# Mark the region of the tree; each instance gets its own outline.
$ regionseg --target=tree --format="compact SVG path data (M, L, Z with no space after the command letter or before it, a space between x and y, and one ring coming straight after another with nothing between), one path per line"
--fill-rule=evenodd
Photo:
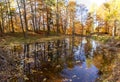
M55 0L48 0L50 1L46 0L45 4L46 2L46 9L47 21L47 35L51 34L50 33L50 27L52 26L50 26L52 19L51 21L52 15L52 7L56 6L55 5Z
M70 1L68 5L69 16L70 22L70 27L72 27L72 34L74 35L75 30L74 25L75 15L76 7L76 3L74 1Z
M20 3L22 2L17 0L18 11L20 19L20 20L22 31L24 35L25 38L26 36L26 32L24 30L23 20L22 17L21 8L19 3Z
M92 33L93 29L93 17L91 15L93 14L89 13L86 21L86 33L88 34Z
M26 4L26 0L24 0L22 1L24 13L23 15L24 15L25 27L26 35L28 31L28 26L27 15Z
M2 36L3 31L4 33L4 27L3 22L4 18L3 20L4 8L4 2L0 2L0 13L1 11L0 16L0 36Z
M62 33L66 33L67 27L72 27L73 30L72 30L74 34L74 23L75 17L76 3L73 1L68 2L68 4L66 4L65 0L2 0L4 1L0 1L0 32L3 33L4 31L7 32L13 32L11 33L18 32L23 32L25 38L26 36L27 38L27 34L32 32L36 33L47 32L47 36L48 35L52 32L56 32L57 34ZM71 24L68 24L69 23Z
M118 0L111 0L108 2L103 4L97 11L97 16L98 14L100 18L103 19L104 23L105 21L105 27L104 25L105 29L105 33L106 32L113 35L114 33L116 36L116 20L120 19L119 18L120 11L119 13L120 5L119 7L120 1Z
M77 17L78 19L81 23L81 28L82 26L81 32L82 36L84 33L84 29L85 31L84 26L87 19L88 14L88 10L87 7L83 4L78 4L77 7Z

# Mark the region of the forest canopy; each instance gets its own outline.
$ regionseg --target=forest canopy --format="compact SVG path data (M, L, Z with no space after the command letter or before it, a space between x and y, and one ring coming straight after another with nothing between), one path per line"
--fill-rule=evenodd
M110 0L104 3L100 6L99 7L94 4L93 4L89 10L86 6L87 5L81 4L79 4L73 0L67 1L69 0L4 0L0 1L0 34L1 36L6 33L12 33L19 32L23 33L24 37L27 37L27 34L31 32L39 34L51 35L52 34L58 35L59 34L77 34L88 35L95 32L101 32L109 34L114 36L115 35L120 35L119 33L120 29L119 25L120 23L120 16L119 18L120 10L120 5L119 7L120 1L118 0Z

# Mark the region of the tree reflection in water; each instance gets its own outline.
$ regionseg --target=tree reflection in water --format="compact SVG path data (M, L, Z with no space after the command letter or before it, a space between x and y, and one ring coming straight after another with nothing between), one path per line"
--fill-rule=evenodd
M107 61L114 60L114 57L112 56L109 57L109 60L107 57L109 56L105 54L110 54L111 56L110 52L104 51L101 49L99 49L100 45L94 41L88 38L82 37L84 38L73 37L72 38L68 38L56 40L47 41L43 42L39 42L26 44L19 46L21 47L21 51L17 50L16 48L16 51L14 46L14 54L18 54L18 58L19 56L21 59L19 64L20 70L21 68L20 74L21 72L23 76L19 78L14 78L9 81L14 82L25 82L23 81L30 82L71 82L69 81L76 82L95 82L98 77L100 77L101 74L107 73L111 71L110 67L112 63L112 61L110 62ZM104 71L107 69L105 68L109 68L110 70L108 71Z

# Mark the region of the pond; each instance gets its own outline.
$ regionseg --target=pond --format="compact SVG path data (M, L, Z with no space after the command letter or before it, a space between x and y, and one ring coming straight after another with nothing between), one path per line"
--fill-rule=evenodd
M0 54L0 81L3 82L100 82L104 80L111 73L113 69L112 66L114 63L115 59L115 55L112 55L115 53L106 50L102 48L101 44L89 38L81 37L66 37L68 38L40 42L24 44L15 44L7 45L1 48L2 49Z

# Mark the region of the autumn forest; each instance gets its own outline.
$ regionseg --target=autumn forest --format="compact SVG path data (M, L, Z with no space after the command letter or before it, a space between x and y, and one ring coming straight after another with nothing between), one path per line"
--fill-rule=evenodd
M120 0L103 0L99 1L91 0L36 0L0 0L0 82L59 82L120 82L120 41Z

